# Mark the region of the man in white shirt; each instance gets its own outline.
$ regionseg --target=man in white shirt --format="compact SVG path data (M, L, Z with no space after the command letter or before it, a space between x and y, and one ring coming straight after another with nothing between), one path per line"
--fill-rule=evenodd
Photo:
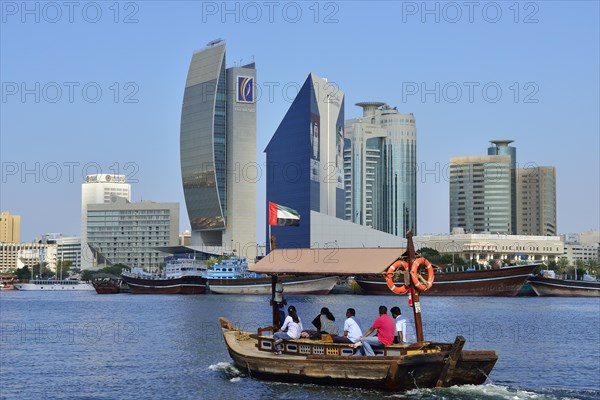
M394 343L398 343L401 344L406 342L406 320L401 317L401 311L399 307L395 306L390 309L393 319L394 317L395 331Z
M332 340L336 343L356 343L362 336L362 331L355 319L355 310L352 308L348 308L346 312L346 319L344 323L344 332L343 336L334 336Z

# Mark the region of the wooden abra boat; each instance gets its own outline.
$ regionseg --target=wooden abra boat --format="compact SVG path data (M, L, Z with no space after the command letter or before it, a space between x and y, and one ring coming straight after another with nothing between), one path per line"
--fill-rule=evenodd
M272 304L273 326L258 329L257 333L245 332L237 329L225 318L219 319L226 346L235 365L242 371L246 371L250 377L275 381L350 386L398 391L420 388L447 387L455 385L484 383L498 359L496 351L462 351L466 340L460 336L452 343L438 343L425 341L423 337L419 292L429 290L433 281L433 274L430 264L427 268L428 281L417 277L407 285L393 287L395 293L409 293L413 301L413 310L417 343L387 346L380 350L374 349L376 356L353 356L354 350L351 345L305 339L287 340L282 343L283 355L274 354L274 340L272 334L278 325L279 307L282 303L283 286L278 281L278 276L288 274L314 274L350 276L385 274L391 279L393 271L400 262L413 262L415 255L411 234L408 234L408 251L402 255L403 249L336 249L332 257L323 257L323 249L294 249L298 252L292 261L281 250L275 250L252 267L250 271L272 275Z
M387 346L382 350L374 349L376 356L353 356L353 350L349 344L330 343L305 339L287 341L283 342L283 355L273 354L273 337L265 335L239 331L226 319L220 318L221 327L230 356L241 371L246 371L250 377L276 381L370 388L398 391L420 388L445 387L466 384L483 384L494 366L498 357L494 351L462 351L465 339L459 336L454 343L443 343L423 342L411 344Z

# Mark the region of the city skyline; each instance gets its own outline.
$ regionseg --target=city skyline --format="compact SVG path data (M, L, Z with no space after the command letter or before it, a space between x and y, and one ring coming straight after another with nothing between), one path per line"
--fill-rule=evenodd
M338 3L300 4L302 15L296 22L290 1L282 3L271 15L265 7L259 19L240 3L230 3L233 14L220 9L221 3L181 3L176 8L165 3L141 3L115 10L104 4L99 22L78 8L71 16L65 9L59 22L41 6L38 17L2 6L1 65L2 94L0 151L2 166L0 209L21 216L21 241L29 241L47 231L75 235L80 231L81 185L86 174L125 174L132 185L133 201L146 200L184 203L179 166L179 126L184 83L191 53L219 36L227 41L229 53L244 59L228 61L228 68L256 61L260 68L257 80L257 162L263 173L257 187L257 230L259 242L264 235L266 199L263 151L308 73L313 72L344 89L347 104L377 100L396 105L402 113L413 113L419 124L417 187L418 233L448 233L448 165L451 157L480 153L491 138L512 138L519 150L519 166L552 166L556 168L557 195L557 223L559 233L576 233L599 228L599 176L598 3L538 3L538 11L509 9L504 3L500 19L481 13L483 6L453 22L451 14L430 15L419 9L421 3ZM353 57L364 49L364 34L369 31L369 56ZM345 119L361 116L360 108L347 106ZM181 211L180 230L190 229L186 213ZM320 37L338 38L333 49ZM172 30L154 29L167 22ZM584 186L585 196L576 196ZM353 29L360 23L361 33Z

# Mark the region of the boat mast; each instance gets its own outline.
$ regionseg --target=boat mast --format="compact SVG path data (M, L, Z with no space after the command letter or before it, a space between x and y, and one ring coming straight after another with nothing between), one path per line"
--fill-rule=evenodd
M421 309L419 297L419 290L416 289L411 279L409 279L409 294L413 301L413 311L415 327L416 336L417 342L424 342L423 331L421 313ZM415 250L413 242L413 236L412 231L409 231L406 236L407 240L407 259L409 270L416 258L415 254Z

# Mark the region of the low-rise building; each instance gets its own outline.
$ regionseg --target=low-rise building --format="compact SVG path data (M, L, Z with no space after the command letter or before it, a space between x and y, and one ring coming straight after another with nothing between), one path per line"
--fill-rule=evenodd
M106 204L87 204L87 238L88 244L94 255L93 265L96 270L104 265L123 264L132 268L137 267L148 269L159 266L166 254L154 249L158 247L178 245L179 237L179 203L169 203L143 202L131 203L124 198L118 197L114 202Z
M0 273L4 273L13 272L17 269L25 267L31 268L33 266L39 264L41 260L50 270L56 271L56 245L52 244L36 243L18 243L2 242L0 245Z
M600 235L597 231L589 230L589 231L574 235L571 236L563 235L564 245L564 252L563 257L566 258L569 263L573 265L579 260L586 262L589 260L593 260L600 261Z
M560 236L538 236L495 234L452 234L450 235L426 235L414 237L415 248L426 247L434 249L441 254L455 255L466 260L476 260L481 264L495 260L500 260L506 263L512 263L518 261L541 262L555 261L564 254L564 245Z

